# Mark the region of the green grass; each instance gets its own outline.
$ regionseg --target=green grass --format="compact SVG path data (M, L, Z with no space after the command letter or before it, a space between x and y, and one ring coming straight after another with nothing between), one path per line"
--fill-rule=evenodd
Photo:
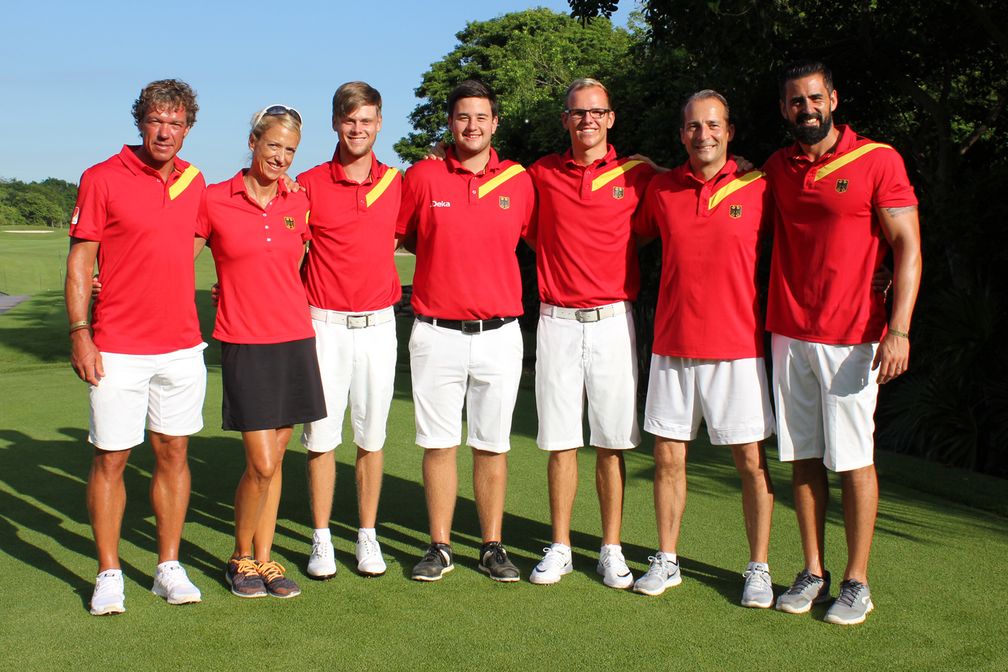
M421 452L414 444L406 345L410 324L399 321L400 357L386 452L386 472L378 533L390 564L387 576L369 580L354 575L352 536L356 527L351 446L339 449L334 533L340 570L331 582L313 583L302 574L310 546L302 448L293 445L285 463L285 487L274 551L305 592L296 600L240 600L230 595L222 579L222 561L232 551L232 496L244 462L239 437L220 430L220 362L210 349L205 428L191 443L193 490L182 558L205 597L201 605L171 608L149 593L154 565L155 530L146 493L152 461L148 448L136 448L127 471L128 501L122 543L128 610L122 617L93 618L86 611L96 567L83 495L91 451L86 442L87 391L66 364L65 319L58 290L49 288L0 318L0 456L0 633L0 669L189 670L427 669L569 669L800 670L826 668L861 670L1001 670L1008 669L1007 618L1001 608L1008 572L1008 519L994 512L1008 500L1007 483L897 455L879 454L882 499L871 572L877 610L862 627L842 628L822 623L823 607L804 617L737 607L746 552L737 483L727 452L698 442L690 456L690 494L681 543L684 582L658 599L605 589L593 571L600 538L590 454L583 455L579 496L573 516L575 572L553 587L494 584L474 569L479 536L471 489L471 457L460 450L460 492L454 534L457 570L435 585L412 582L406 576L426 542L426 518L420 475ZM535 419L531 381L524 381L516 412L504 538L525 579L550 538L544 455L534 447ZM643 570L656 542L650 488L653 466L649 441L628 455L624 549L636 574ZM779 493L770 558L778 593L801 565L787 468L773 460L770 467ZM26 236L0 246L3 261L65 251L65 239L41 243ZM828 525L828 567L842 572L843 533L835 487ZM199 260L199 288L213 278L209 254ZM198 296L205 334L210 331L209 301L204 288Z

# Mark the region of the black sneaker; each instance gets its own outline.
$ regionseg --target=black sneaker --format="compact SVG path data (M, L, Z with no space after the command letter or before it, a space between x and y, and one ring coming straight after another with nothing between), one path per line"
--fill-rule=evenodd
M422 560L414 566L412 573L412 579L422 581L436 581L441 579L444 574L453 570L452 550L449 544L432 543L428 548Z
M507 582L517 582L520 578L518 569L509 559L501 542L495 541L481 545L479 569L496 581Z

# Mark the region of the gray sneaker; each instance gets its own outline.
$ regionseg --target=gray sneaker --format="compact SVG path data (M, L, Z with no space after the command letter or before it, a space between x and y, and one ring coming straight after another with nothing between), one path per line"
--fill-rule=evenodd
M824 576L812 575L807 569L803 569L797 576L790 588L779 596L776 603L776 609L787 613L800 614L808 612L813 605L829 601L831 579L829 571L824 572Z
M852 579L848 579L842 582L839 595L827 612L824 620L829 623L843 625L851 625L863 623L868 613L872 611L874 607L871 598L870 591L867 585Z
M741 606L757 608L768 608L772 605L774 600L771 577L767 563L750 562L743 574L745 580L741 602Z
M679 564L668 560L662 551L656 551L655 555L649 557L650 565L646 573L633 584L633 591L651 596L656 596L662 594L666 588L679 585L682 581Z

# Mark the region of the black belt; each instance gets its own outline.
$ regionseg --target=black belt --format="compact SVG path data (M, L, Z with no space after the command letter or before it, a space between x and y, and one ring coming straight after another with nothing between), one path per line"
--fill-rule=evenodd
M419 321L441 327L459 331L466 334L476 334L486 331L497 329L516 320L516 317L497 317L480 320L449 320L430 317L425 315L417 314L415 318Z

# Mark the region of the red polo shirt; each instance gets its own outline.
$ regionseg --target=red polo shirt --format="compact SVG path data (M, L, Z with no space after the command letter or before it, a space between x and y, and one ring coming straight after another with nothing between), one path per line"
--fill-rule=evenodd
M528 169L537 193L537 216L530 238L536 239L537 267L540 299L546 303L567 307L592 307L636 298L640 283L639 267L635 242L631 232L631 218L655 172L648 163L618 158L611 144L605 157L586 166L575 163L571 151L545 156Z
M417 313L443 319L481 319L522 315L521 282L515 250L521 237L526 234L533 212L535 195L530 178L523 167L513 161L500 161L492 148L488 165L477 175L463 168L450 147L444 161L422 160L406 171L396 233L402 236L417 234L416 263L412 304Z
M102 291L94 301L92 317L95 344L101 351L128 354L160 354L196 346L202 342L194 300L193 238L198 206L206 184L200 171L178 157L174 158L174 172L166 183L159 173L139 160L131 147L124 145L120 153L86 170L81 177L77 200L70 227L70 237L99 242L98 262Z
M801 340L833 344L856 344L881 340L887 320L883 294L871 291L871 279L889 249L878 220L876 208L913 206L918 204L901 158L893 148L861 137L848 127L839 124L840 136L835 147L814 163L808 160L797 143L773 153L764 168L770 181L777 210L771 271L767 330Z
M299 175L297 180L306 190L310 204L309 225L312 237L311 248L302 272L309 303L322 309L352 312L368 312L386 308L396 303L401 295L401 287L393 257L395 230L400 203L402 179L399 171L378 162L373 153L370 176L361 183L348 178L338 160L339 146L331 161L317 166Z
M299 274L299 266L304 244L311 237L307 226L308 199L304 192L288 192L283 181L279 181L277 196L263 209L248 197L241 170L230 180L208 186L199 211L197 235L206 239L212 251L220 286L220 296L213 336L223 342L249 344L279 343L313 337L308 304Z
M707 182L694 175L688 162L653 179L634 221L635 232L650 238L660 234L662 241L662 270L655 324L653 352L667 356L727 360L763 356L762 319L759 308L756 277L761 238L768 231L773 209L770 191L761 171L739 172L734 160L730 158L719 173Z

